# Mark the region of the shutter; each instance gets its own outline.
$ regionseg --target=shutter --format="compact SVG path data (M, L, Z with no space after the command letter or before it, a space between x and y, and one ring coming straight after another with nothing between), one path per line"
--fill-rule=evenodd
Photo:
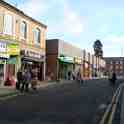
M4 16L2 12L0 12L0 33L4 32L3 31L4 20Z

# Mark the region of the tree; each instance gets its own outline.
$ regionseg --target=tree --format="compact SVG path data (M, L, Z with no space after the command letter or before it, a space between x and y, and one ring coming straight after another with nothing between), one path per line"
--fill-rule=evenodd
M102 48L103 46L100 40L96 40L93 45L94 51L95 56L99 57L103 57L103 49Z

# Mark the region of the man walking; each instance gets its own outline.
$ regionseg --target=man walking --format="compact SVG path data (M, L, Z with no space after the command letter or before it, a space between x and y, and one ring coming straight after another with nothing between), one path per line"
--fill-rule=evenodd
M29 83L31 83L31 78L32 80L31 75L31 74L30 70L27 69L25 73L25 79L26 77L25 82L25 91L28 92L29 90Z
M19 90L20 90L20 86L22 82L22 72L20 68L18 72L17 71L17 76L16 89Z

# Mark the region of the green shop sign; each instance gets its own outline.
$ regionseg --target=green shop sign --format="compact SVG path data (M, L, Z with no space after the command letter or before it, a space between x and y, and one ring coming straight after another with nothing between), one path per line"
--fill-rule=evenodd
M13 58L9 58L6 63L9 64L17 64L17 60L16 57L11 57Z
M62 62L70 63L74 63L74 59L71 57L64 56L60 56L58 59Z

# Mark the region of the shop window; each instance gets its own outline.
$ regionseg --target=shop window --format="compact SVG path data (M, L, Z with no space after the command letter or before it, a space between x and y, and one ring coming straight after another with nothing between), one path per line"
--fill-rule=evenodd
M7 13L4 17L4 33L9 34L11 35L12 33L12 29L13 25L11 24L13 24L12 20L12 16L8 14Z
M119 61L116 61L116 64L119 64Z
M120 61L120 64L123 64L123 61Z
M110 61L110 64L113 64L113 61Z
M39 28L35 28L37 29L34 29L33 33L34 31L34 40L36 44L40 44L40 40L41 32Z
M24 20L21 24L21 29L20 27L21 33L21 37L25 39L27 38L27 24Z

